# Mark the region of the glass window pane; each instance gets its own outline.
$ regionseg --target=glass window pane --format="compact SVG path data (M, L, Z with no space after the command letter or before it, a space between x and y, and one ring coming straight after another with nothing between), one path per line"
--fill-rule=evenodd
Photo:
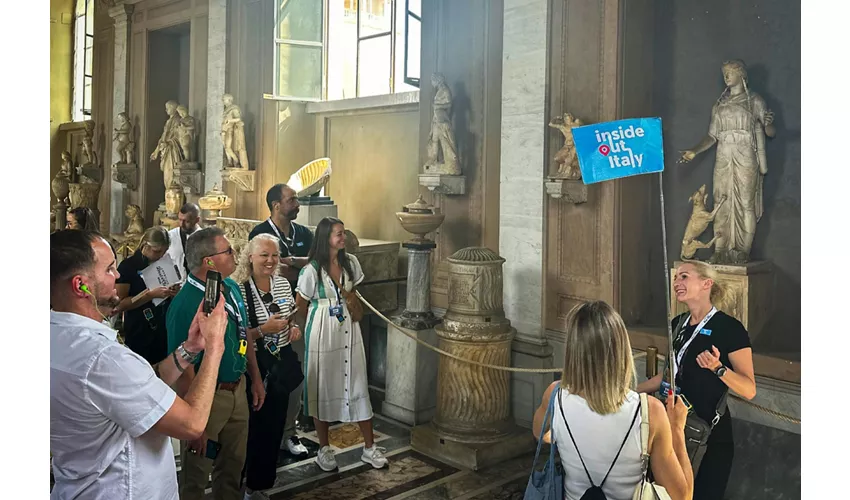
M359 96L390 94L391 48L391 35L360 41L360 53L358 70L359 86Z
M407 45L404 50L407 60L406 78L413 78L418 80L420 76L421 38L421 22L408 15L408 26Z
M92 102L92 81L91 77L85 77L83 103L84 114L90 114L91 110Z
M85 66L85 75L93 75L92 70L93 65L92 60L93 52L91 48L87 48L85 51L85 59L86 57Z
M420 17L421 19L421 0L408 0L408 11Z
M322 48L299 46L282 43L278 45L279 55L279 69L278 95L291 97L321 99L322 95Z
M360 36L361 38L380 33L388 32L391 30L392 10L392 0L361 0L360 5Z
M86 5L88 0L76 0L75 5L75 18L80 16L84 16L85 14Z
M357 50L356 11L349 8L353 3L353 8L356 9L356 0L333 0L329 2L328 15L327 90L327 99L331 100L352 98L356 97L356 64Z
M94 0L88 0L88 4L86 16L86 33L90 35L94 35L94 4L95 4Z
M323 11L323 1L317 0L278 0L278 38L292 40L321 42L323 38L322 33Z

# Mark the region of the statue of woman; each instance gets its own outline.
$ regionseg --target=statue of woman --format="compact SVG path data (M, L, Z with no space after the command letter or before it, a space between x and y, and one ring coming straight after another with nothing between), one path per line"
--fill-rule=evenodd
M156 147L150 157L152 161L160 157L160 167L163 172L164 184L166 189L171 185L173 177L173 170L182 159L182 154L178 140L177 142L179 115L177 113L178 102L172 100L168 100L165 105L166 111L168 118L164 126L162 135L158 142Z
M433 114L430 133L427 148L427 159L424 170L429 173L438 173L450 175L461 175L451 117L453 96L444 76L440 73L433 73L431 79L435 92L433 100Z
M765 149L765 136L774 137L773 113L769 111L763 98L748 88L746 67L742 60L733 60L723 63L722 68L726 88L713 106L708 134L693 148L683 151L678 163L686 163L715 144L717 148L713 179L713 200L726 200L717 210L713 225L716 238L715 251L709 262L719 264L740 264L748 262L755 233L756 225L763 213L763 178L768 171Z

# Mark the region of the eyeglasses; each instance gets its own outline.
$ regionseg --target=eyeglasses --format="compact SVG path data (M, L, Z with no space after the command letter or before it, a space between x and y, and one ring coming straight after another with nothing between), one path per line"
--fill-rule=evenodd
M233 248L231 247L226 248L228 249L212 254L208 255L207 257L217 256L218 255L225 254L232 255L233 253Z
M269 312L274 314L280 312L280 308L277 303L273 303L273 295L270 293L266 293L261 296L263 302L268 308Z

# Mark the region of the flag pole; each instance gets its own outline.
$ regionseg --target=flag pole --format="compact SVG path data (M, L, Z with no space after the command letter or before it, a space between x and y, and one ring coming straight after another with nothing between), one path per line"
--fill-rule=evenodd
M670 391L675 395L675 377L673 371L673 358L674 354L673 347L673 340L671 324L672 319L670 281L670 272L668 260L666 223L666 213L664 199L663 176L663 171L658 172L660 206L661 214L662 244L664 272L665 277L666 307L667 317L665 322L667 334L668 345L668 349L666 366L669 371L667 375L670 383Z

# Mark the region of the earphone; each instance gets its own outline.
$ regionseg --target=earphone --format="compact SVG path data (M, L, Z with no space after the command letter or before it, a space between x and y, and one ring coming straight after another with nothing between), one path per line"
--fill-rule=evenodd
M86 284L81 284L79 288L80 290L89 295L92 295L91 292Z
M210 259L207 260L207 265L211 267L214 267L214 262Z

